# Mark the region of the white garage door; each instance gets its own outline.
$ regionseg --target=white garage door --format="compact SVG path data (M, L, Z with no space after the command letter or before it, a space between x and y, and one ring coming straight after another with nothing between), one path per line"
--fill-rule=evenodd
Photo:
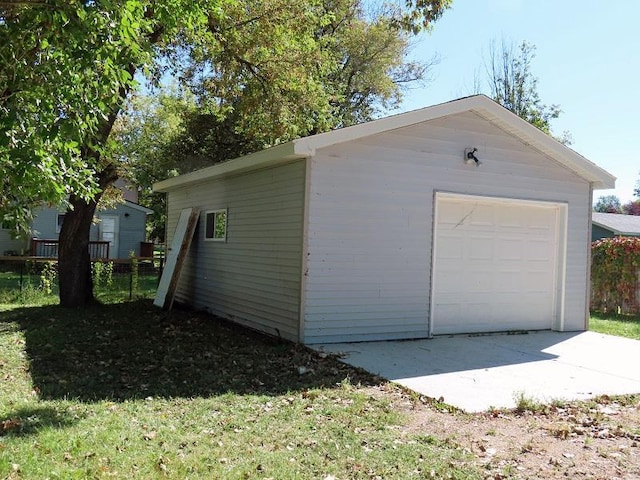
M558 280L559 205L439 194L436 198L436 218L433 261L431 327L433 334L438 334L545 329L552 328L556 311L556 287Z

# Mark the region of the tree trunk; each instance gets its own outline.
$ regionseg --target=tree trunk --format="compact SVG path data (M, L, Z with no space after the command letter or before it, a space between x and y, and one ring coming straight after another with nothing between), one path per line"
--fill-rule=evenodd
M101 193L99 193L89 202L73 195L69 199L70 207L66 213L61 229L59 238L58 261L59 290L60 304L65 307L79 307L95 301L91 271L91 261L89 251L90 229ZM110 165L98 175L98 183L102 191L117 179L117 173L114 165Z
M60 302L62 306L69 307L81 306L94 301L93 288L89 250L89 235L91 223L95 212L96 202L92 201L88 203L79 198L71 198L70 202L73 208L66 212L59 238L58 261L59 289Z
M105 189L118 179L117 169L115 163L108 163L104 169L98 173L96 178L100 192L90 201L86 201L74 195L69 198L70 207L66 213L59 237L58 262L59 296L61 305L67 307L80 307L95 301L91 271L91 261L89 251L90 229L97 205ZM101 152L90 145L105 145L121 108L131 89L132 84L122 84L114 100L112 111L104 120L97 130L94 137L86 140L82 149L82 156L88 160L87 165L101 165ZM163 30L159 27L149 36L149 40L155 44L159 39ZM136 71L136 65L130 64L126 69L132 79ZM150 15L154 9L150 9L145 15Z

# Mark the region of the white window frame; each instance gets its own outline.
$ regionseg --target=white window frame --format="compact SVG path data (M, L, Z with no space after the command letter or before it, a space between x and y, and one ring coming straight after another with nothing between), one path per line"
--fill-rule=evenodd
M222 209L208 210L204 212L204 222L203 235L204 241L211 242L227 242L228 211L227 207ZM224 237L216 237L215 234L216 221L219 214L224 214ZM207 237L207 222L209 215L213 215L213 237Z

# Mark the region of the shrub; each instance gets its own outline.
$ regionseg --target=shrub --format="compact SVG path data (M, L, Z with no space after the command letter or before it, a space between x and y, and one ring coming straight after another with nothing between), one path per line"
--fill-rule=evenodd
M43 292L47 295L51 295L54 287L57 276L57 262L45 262L42 267L40 275L40 287Z
M134 297L137 292L139 284L139 263L134 251L130 251L131 272L130 295L130 300Z
M640 312L638 300L638 271L640 267L640 238L630 237L614 237L598 240L592 243L591 292L591 307L594 311L632 314Z
M113 274L114 266L113 262L94 261L92 264L92 275L94 287L104 286L109 287L113 284Z

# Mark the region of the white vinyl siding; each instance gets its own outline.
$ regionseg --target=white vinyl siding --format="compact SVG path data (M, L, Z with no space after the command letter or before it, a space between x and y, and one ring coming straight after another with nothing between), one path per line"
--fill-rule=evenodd
M23 254L26 248L26 242L24 238L13 238L12 233L10 230L4 228L0 228L0 255L15 254Z
M146 226L146 213L125 203L116 205L114 209L101 211L96 214L99 219L105 216L117 216L118 229L117 246L117 251L111 253L112 258L128 259L132 251L136 255L140 255L140 244L145 241L146 237L145 224ZM92 226L91 236L91 240L99 240L100 223Z
M119 225L118 248L116 252L111 252L113 258L127 259L132 251L138 256L140 252L140 242L144 242L146 237L145 227L146 223L146 213L138 206L125 203L116 205L113 209L97 211L95 216L99 219L104 216L117 216ZM58 221L60 216L65 214L54 208L46 207L37 210L32 225L32 233L35 238L50 240L59 239ZM90 241L99 241L100 223L93 223L90 228Z
M57 239L59 235L58 224L58 216L64 213L54 208L46 207L36 209L32 226L32 233L34 237L42 239Z
M434 197L437 191L473 195L547 201L567 204L567 227L566 284L563 297L565 330L580 330L586 327L585 308L588 265L589 200L590 186L587 181L472 112L438 119L318 150L311 162L309 193L306 274L304 293L304 343L314 343L428 337ZM464 162L464 148L478 147L476 154L483 164L479 168Z
M180 211L184 208L199 207L202 211L200 221L179 284L176 299L194 306L271 334L294 340L298 338L304 197L305 161L297 162L240 175L213 180L173 191L168 194L168 215L167 230L170 243ZM220 209L221 205L227 209L227 229L226 242L204 241L205 212Z

